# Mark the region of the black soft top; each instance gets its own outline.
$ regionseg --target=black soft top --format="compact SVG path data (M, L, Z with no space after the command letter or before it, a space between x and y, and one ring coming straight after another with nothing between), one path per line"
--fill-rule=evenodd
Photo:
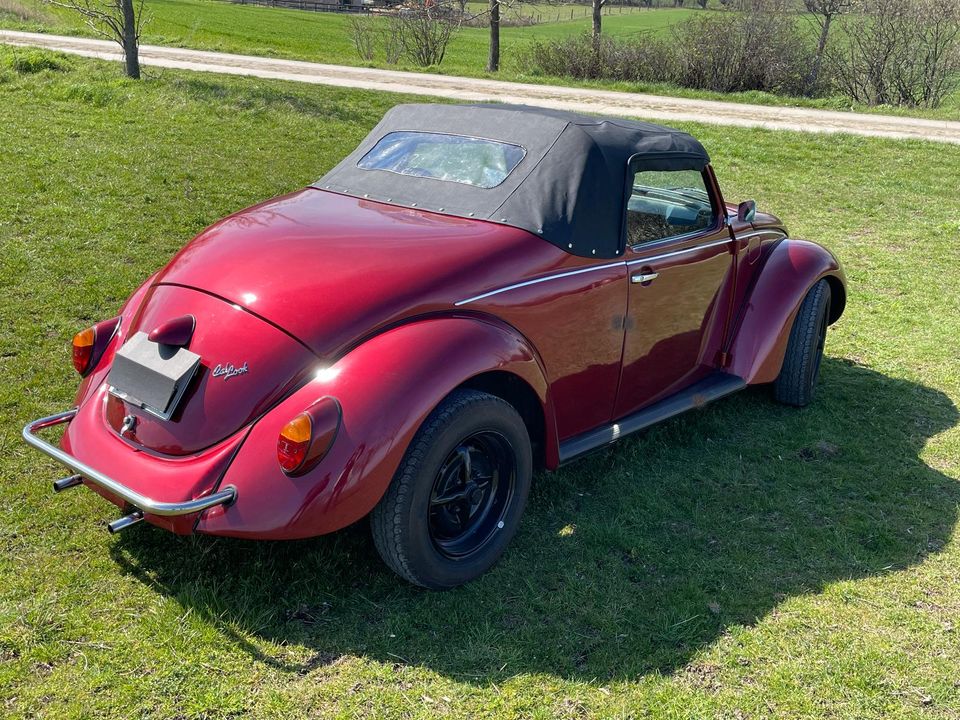
M393 107L350 155L319 180L314 187L372 200L459 216L483 219L525 229L573 254L590 257L615 257L623 251L623 217L630 192L628 170L701 170L710 162L706 151L694 137L681 131L645 122L594 117L548 109L517 105L483 104L472 105L408 104ZM387 133L405 131L441 133L494 140L521 146L527 153L502 183L489 189L445 180L358 168L358 163Z

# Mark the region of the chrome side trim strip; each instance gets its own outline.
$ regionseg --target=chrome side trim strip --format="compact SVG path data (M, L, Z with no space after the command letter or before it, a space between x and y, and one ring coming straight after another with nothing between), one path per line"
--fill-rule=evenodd
M778 230L770 229L765 230L759 230L736 235L738 239L744 238L748 238L763 235L774 235L780 238L786 239L788 236L784 233Z
M626 265L623 261L596 266L593 266L565 272L534 279L492 290L473 297L455 302L454 305L458 307L467 304L499 294L520 288L538 284L549 281L581 274Z
M647 264L661 260L717 246L728 244L734 241L730 238L715 241L670 252L630 261L626 262L628 266L639 264Z
M67 411L32 421L23 428L22 435L27 443L66 466L83 477L84 483L91 482L132 505L145 513L161 516L176 516L192 514L219 505L230 504L237 498L237 491L232 485L210 495L183 502L160 502L139 493L91 467L57 447L36 436L41 430L71 421L77 415L77 407Z

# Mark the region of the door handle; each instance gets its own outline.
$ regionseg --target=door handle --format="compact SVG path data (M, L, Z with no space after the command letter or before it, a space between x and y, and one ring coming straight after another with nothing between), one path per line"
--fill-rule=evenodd
M631 282L637 284L642 284L651 282L659 276L659 272L641 272L631 276Z

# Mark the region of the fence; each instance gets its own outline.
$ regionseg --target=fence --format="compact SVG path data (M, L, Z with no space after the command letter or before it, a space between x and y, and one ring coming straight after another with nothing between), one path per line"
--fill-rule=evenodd
M320 0L230 0L237 4L246 4L269 7L305 10L317 12L356 13L362 13L370 11L366 6L360 5L341 4L336 2L324 2Z

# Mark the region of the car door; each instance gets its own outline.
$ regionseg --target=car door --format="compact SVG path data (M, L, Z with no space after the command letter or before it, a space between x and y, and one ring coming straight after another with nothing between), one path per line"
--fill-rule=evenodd
M627 248L625 253L629 285L621 376L614 418L624 417L703 378L715 368L729 312L729 287L735 262L722 203L710 170L650 170L639 167L632 169L632 181L625 222Z

